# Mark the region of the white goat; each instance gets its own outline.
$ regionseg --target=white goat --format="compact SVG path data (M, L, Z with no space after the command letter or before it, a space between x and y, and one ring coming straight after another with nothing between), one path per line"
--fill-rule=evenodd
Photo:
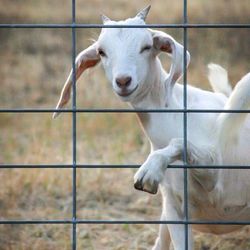
M142 28L103 28L97 41L78 55L76 59L76 78L78 79L85 70L96 65L101 61L115 93L124 101L129 103L134 109L176 109L183 108L183 86L175 82L183 75L183 46L177 42L169 35L159 31ZM150 141L152 150L148 158L135 174L134 181L134 188L156 194L159 183L163 199L162 220L185 220L184 206L183 183L183 169L167 169L168 165L177 161L182 162L183 142L183 113L137 113L143 128ZM188 113L187 122L187 154L189 163L202 165L223 164L250 164L250 116L246 113L241 114L223 113ZM189 218L197 220L250 220L250 175L249 170L205 169L189 169L188 174ZM247 74L237 85L228 99L224 94L210 92L189 86L187 87L188 109L248 109L250 105L250 74ZM171 242L175 250L184 250L184 226L171 224L167 225L163 224L160 228L160 233L153 249L162 250L169 249ZM144 25L149 10L149 6L138 13L134 18L130 18L124 21L112 21L107 17L103 15L103 24L108 25ZM197 225L192 226L196 230L218 234L230 232L241 227L236 225ZM54 118L60 113L60 109L69 101L72 84L72 70L62 91ZM172 57L172 63L169 74L165 72L158 57L159 52L165 52ZM225 80L223 86L216 89L219 93L228 88L228 84ZM191 227L189 226L189 249L192 249L192 238ZM213 75L225 79L220 71L213 70ZM187 51L187 59L189 63L190 56Z

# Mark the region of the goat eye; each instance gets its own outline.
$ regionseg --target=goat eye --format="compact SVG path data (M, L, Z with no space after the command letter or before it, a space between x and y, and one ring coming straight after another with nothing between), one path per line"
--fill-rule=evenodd
M102 50L104 49L98 49L98 52L101 57L106 57L106 53Z
M140 53L142 53L146 51L148 51L153 47L151 45L147 45L145 46L141 49Z

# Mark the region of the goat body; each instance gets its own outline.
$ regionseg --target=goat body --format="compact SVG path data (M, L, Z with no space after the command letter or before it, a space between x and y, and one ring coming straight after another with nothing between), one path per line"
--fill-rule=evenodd
M183 85L176 83L183 73L183 46L177 42L170 36L160 31L141 28L119 28L113 29L103 28L97 41L78 55L76 59L76 78L78 79L85 69L92 67L101 62L116 94L124 101L129 102L135 109L178 109L183 108ZM183 113L162 113L137 113L143 128L151 144L151 152L144 164L139 168L134 178L135 188L151 193L156 193L159 184L163 199L162 220L185 220L184 203L184 174L183 169L167 169L168 165L174 163L182 164L182 154L184 145L183 124ZM241 114L223 113L187 113L187 160L192 165L249 164L250 160L250 117L247 113ZM216 169L198 168L188 170L188 194L189 218L196 220L250 220L250 175L249 170L231 169ZM250 74L246 75L237 85L232 94L228 84L226 72L214 65L210 66L212 72L210 76L211 80L222 79L222 87L213 85L215 92L209 92L187 85L187 109L248 109L250 105ZM184 250L184 225L162 224L158 238L153 249L158 250L169 249L171 241L175 250ZM149 7L138 13L136 17L117 22L111 21L108 17L103 16L104 25L144 25ZM218 234L231 232L242 226L230 225L217 225L193 224L192 228L204 232L209 232ZM73 75L72 70L62 91L57 107L58 111L54 114L55 118L70 98ZM172 56L172 63L169 74L165 72L158 57L159 52L164 52ZM191 226L189 225L189 249L192 249L192 237ZM187 65L190 57L186 51ZM230 95L229 99L226 95Z

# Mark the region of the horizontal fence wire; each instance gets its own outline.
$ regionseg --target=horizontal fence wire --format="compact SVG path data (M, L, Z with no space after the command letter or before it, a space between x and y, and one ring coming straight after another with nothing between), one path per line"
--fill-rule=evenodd
M114 109L110 108L104 109L100 108L88 109L87 108L81 109L64 109L59 111L56 109L45 108L43 109L32 108L16 109L9 109L5 108L7 109L0 109L0 113L52 113L56 112L61 113L250 113L250 110L246 109L241 110L237 109L227 109L229 110L221 109L170 109Z
M185 221L187 220L165 220L167 221L161 220L84 220L78 219L74 220L70 219L46 220L37 220L33 219L35 220L2 220L0 221L0 225L3 224L73 224L71 223L78 224L118 224L116 225L123 224L133 224L137 225L142 224L159 224L157 225L166 224L176 224L185 225L189 224L194 225L249 225L250 221L217 221L219 220L213 221L204 221L198 220L200 221L191 220Z
M66 169L70 169L74 166L75 168L84 169L100 169L98 168L107 169L137 169L142 165L140 164L88 164L0 164L0 169L54 169L59 168ZM223 169L238 169L236 170L250 169L250 165L197 165L189 165L188 163L184 165L168 165L169 170L170 169L179 169L183 168L194 169L218 169L216 170Z
M214 29L219 28L219 29L224 28L250 28L250 24L229 24L225 23L225 24L220 23L216 24L181 24L183 23L177 24L158 24L136 25L114 25L92 24L76 24L78 23L70 24L48 24L26 24L14 23L12 24L0 24L0 28L53 28L59 28L63 29L68 28L70 29L75 28L82 28L86 29L93 28L172 28L170 29L175 28L173 29L180 28L193 28L197 29L202 28L210 28Z
M76 126L77 114L84 113L177 113L184 114L184 135L186 131L188 113L250 113L250 110L235 110L213 109L188 109L186 96L184 96L184 109L128 109L98 108L76 108L76 102L75 71L74 66L76 47L76 29L88 29L92 28L96 29L107 28L158 28L183 29L184 33L184 52L187 46L187 29L250 29L250 23L217 23L205 24L187 23L187 0L183 0L184 5L183 18L183 23L169 24L126 25L81 24L76 22L75 11L76 11L75 0L72 0L72 23L12 23L0 24L0 29L72 29L72 63L74 76L72 109L67 109L59 110L52 108L0 108L0 113L51 113L56 112L72 114L72 153L73 159L71 164L0 164L0 169L51 169L55 168L62 169L72 169L72 219L66 219L50 220L43 219L39 220L35 219L21 220L10 220L0 219L0 224L68 224L72 225L72 250L77 249L76 225L79 224L176 224L185 225L186 232L185 249L188 249L187 226L192 224L203 225L249 225L250 221L224 221L218 220L210 221L198 221L188 218L188 214L187 171L189 169L233 169L242 170L250 169L250 165L195 165L189 164L185 159L188 157L184 155L184 165L169 165L168 169L184 169L185 173L184 182L185 186L184 190L185 194L185 209L186 219L181 221L171 220L163 221L165 220L83 220L76 217L77 208L76 199L77 192L76 187L76 169L138 169L141 164L80 164L76 162ZM184 86L187 82L186 69L184 66ZM184 55L183 65L186 65L186 59Z

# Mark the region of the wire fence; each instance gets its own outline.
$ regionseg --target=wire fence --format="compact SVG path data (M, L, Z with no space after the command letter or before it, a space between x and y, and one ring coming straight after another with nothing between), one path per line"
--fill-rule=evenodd
M72 169L72 219L52 220L0 220L0 224L68 224L72 225L72 250L77 250L77 224L179 224L185 226L185 249L188 250L188 226L193 224L226 225L250 225L250 221L209 221L193 220L189 219L188 204L188 169L199 168L220 169L250 169L250 165L231 165L227 166L215 165L206 166L202 165L190 165L187 161L187 113L250 113L250 110L226 110L212 109L208 110L198 109L191 109L187 108L187 72L186 70L187 60L185 51L187 50L188 42L188 29L193 29L206 28L210 29L231 28L241 28L250 29L250 24L224 24L220 23L216 24L192 24L188 23L188 8L187 6L188 0L183 0L183 23L179 24L160 24L138 25L106 25L105 28L167 28L182 29L183 33L184 57L183 61L184 71L184 80L183 109L170 109L166 110L156 109L149 109L145 110L137 109L79 109L76 105L76 80L75 69L76 47L76 28L88 29L93 28L103 28L104 25L96 24L80 24L76 23L76 0L72 0L72 23L68 24L0 24L0 28L31 28L41 28L71 29L72 35L72 57L73 79L73 89L72 108L62 110L61 112L72 114L72 164L39 164L35 165L19 164L0 164L0 169L6 169L21 168L25 169L34 168L51 168ZM184 138L183 165L170 165L169 168L183 168L184 174L184 207L185 219L177 221L147 220L85 220L77 218L77 189L76 185L77 169L83 168L139 168L140 166L136 164L124 165L110 164L112 165L89 165L77 163L76 145L77 141L76 134L76 119L78 113L140 113L183 113L183 132ZM0 113L53 113L57 109L23 109L0 109Z

